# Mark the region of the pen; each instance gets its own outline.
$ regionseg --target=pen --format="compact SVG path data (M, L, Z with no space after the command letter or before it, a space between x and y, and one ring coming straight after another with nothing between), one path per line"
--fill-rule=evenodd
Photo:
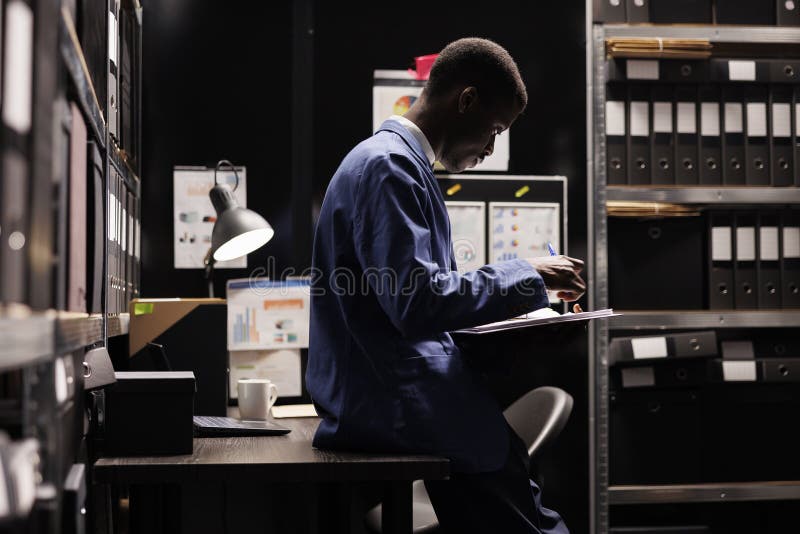
M555 250L550 242L548 242L547 245L549 252L551 256L556 256L557 254Z

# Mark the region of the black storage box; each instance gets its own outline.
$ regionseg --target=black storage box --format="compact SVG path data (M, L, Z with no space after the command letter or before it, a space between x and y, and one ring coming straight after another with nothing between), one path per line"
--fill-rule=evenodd
M187 371L173 372L115 372L116 383L107 388L105 394L105 454L109 456L127 456L191 454L193 450L193 405L195 389L194 373Z

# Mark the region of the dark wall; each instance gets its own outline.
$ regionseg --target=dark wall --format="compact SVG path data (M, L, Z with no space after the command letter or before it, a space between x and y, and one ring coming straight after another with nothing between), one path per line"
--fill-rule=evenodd
M203 296L206 291L201 270L174 270L172 244L172 165L212 165L222 157L248 167L248 205L266 217L277 232L271 243L248 257L248 269L217 271L216 294L223 294L225 278L245 276L274 257L276 272L292 266L293 250L291 156L291 114L292 8L290 1L253 3L240 0L213 2L209 0L144 1L143 163L143 296ZM424 4L424 13L403 24L393 5L315 2L313 132L312 200L318 206L332 173L349 149L371 133L372 71L377 68L403 68L411 65L413 56L439 51L448 41L465 36L486 36L505 46L517 60L529 91L529 107L512 128L510 174L562 174L569 178L569 253L585 257L585 97L583 4L549 3L538 5L536 17L523 16L515 3L467 16L460 15L465 5L450 1ZM415 12L413 7L405 3L404 12Z
M401 13L393 3L376 2L368 3L317 2L315 8L315 82L314 181L315 201L320 202L328 182L344 155L358 142L372 134L372 82L374 69L402 69L412 65L414 56L437 52L449 42L460 37L474 36L490 38L507 48L518 64L528 89L529 99L527 111L512 125L510 174L566 175L569 180L569 253L585 258L586 222L585 51L583 2L538 2L523 11L516 2L495 2L483 9L467 12L464 2L443 1L420 3L417 11L412 4L404 4Z
M568 224L569 254L586 258L586 139L584 3L568 2L539 2L522 12L516 2L493 2L489 8L467 13L464 2L424 2L418 10L406 3L400 13L394 3L373 2L367 5L325 2L315 3L314 202L320 204L329 180L346 153L358 142L372 134L372 82L374 69L401 69L410 66L414 56L437 52L453 39L470 36L487 37L506 47L518 63L529 93L528 107L511 128L510 174L565 175L568 179ZM532 339L521 336L508 346L495 339L494 343L520 351L513 374L495 379L492 386L502 404L507 404L531 388L542 385L558 386L571 393L575 401L572 417L555 448L545 456L539 470L544 479L543 496L545 505L561 512L572 532L588 532L589 505L587 333L573 331Z
M292 229L291 135L292 129L292 3L195 0L143 0L144 10L143 296L201 296L206 294L201 271L172 270L172 165L211 164L224 157L248 167L248 205L266 217L276 230L276 237L265 247L249 257L249 270L217 271L217 294L224 295L224 278L244 276L273 256L278 269L291 266L293 235L310 229ZM314 6L313 101L313 148L305 157L313 159L312 196L306 202L319 205L329 180L342 158L356 143L370 135L373 69L409 67L414 56L436 52L453 39L468 36L489 37L507 48L518 63L529 92L528 108L512 127L510 174L567 175L569 182L569 254L582 258L586 256L586 139L584 2L538 2L522 10L517 2L497 2L469 12L464 2L427 2L418 4L315 2ZM588 373L585 356L588 345L585 336L571 336L555 346L537 346L525 371L526 386L556 384L574 395L576 405L573 416L546 471L545 503L563 512L573 532L588 532Z
M143 44L142 295L146 297L207 296L202 270L175 270L173 254L173 194L172 169L174 165L213 165L222 158L247 167L248 205L266 218L277 231L273 240L248 258L248 269L217 270L215 295L224 295L225 279L245 276L256 267L266 265L268 255L274 257L277 270L283 269L292 258L291 199L291 83L291 40L292 22L290 1L273 2L174 0L165 1L143 0Z

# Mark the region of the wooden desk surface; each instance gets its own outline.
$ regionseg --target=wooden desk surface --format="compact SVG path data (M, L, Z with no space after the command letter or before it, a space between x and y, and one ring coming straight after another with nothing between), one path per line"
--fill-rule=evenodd
M293 430L285 436L206 438L194 438L194 454L174 456L101 458L94 465L95 480L100 483L182 483L227 481L234 482L301 482L406 480L446 478L450 472L447 458L422 455L399 455L355 453L319 450L310 445L320 419L316 418L288 418L275 421Z

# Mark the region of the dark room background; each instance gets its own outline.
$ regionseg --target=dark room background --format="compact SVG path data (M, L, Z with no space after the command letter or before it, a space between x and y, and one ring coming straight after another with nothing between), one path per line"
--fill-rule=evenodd
M569 182L569 254L583 258L586 254L586 146L585 23L583 2L536 2L524 8L517 2L494 2L475 9L462 2L381 3L303 2L309 8L303 21L295 4L288 1L144 0L143 42L142 295L146 297L206 297L202 270L173 270L172 173L173 165L211 165L223 157L247 168L248 206L263 215L275 229L274 240L248 257L248 269L216 271L216 295L224 295L225 278L243 277L273 258L278 272L288 267L304 269L311 250L297 251L295 243L309 243L313 212L340 160L355 144L371 134L373 69L403 69L411 65L414 56L437 52L450 41L467 35L491 38L507 48L518 63L529 92L528 108L512 127L510 174L565 175ZM560 508L574 532L587 531L588 468L585 345L557 357L559 365L538 374L551 385L560 385L576 396L575 413L563 439L582 442L546 474L545 504ZM312 48L300 52L301 72L310 86L294 87L298 72L293 70L293 47L301 35ZM584 495L569 505L571 490ZM296 129L300 117L311 129Z

